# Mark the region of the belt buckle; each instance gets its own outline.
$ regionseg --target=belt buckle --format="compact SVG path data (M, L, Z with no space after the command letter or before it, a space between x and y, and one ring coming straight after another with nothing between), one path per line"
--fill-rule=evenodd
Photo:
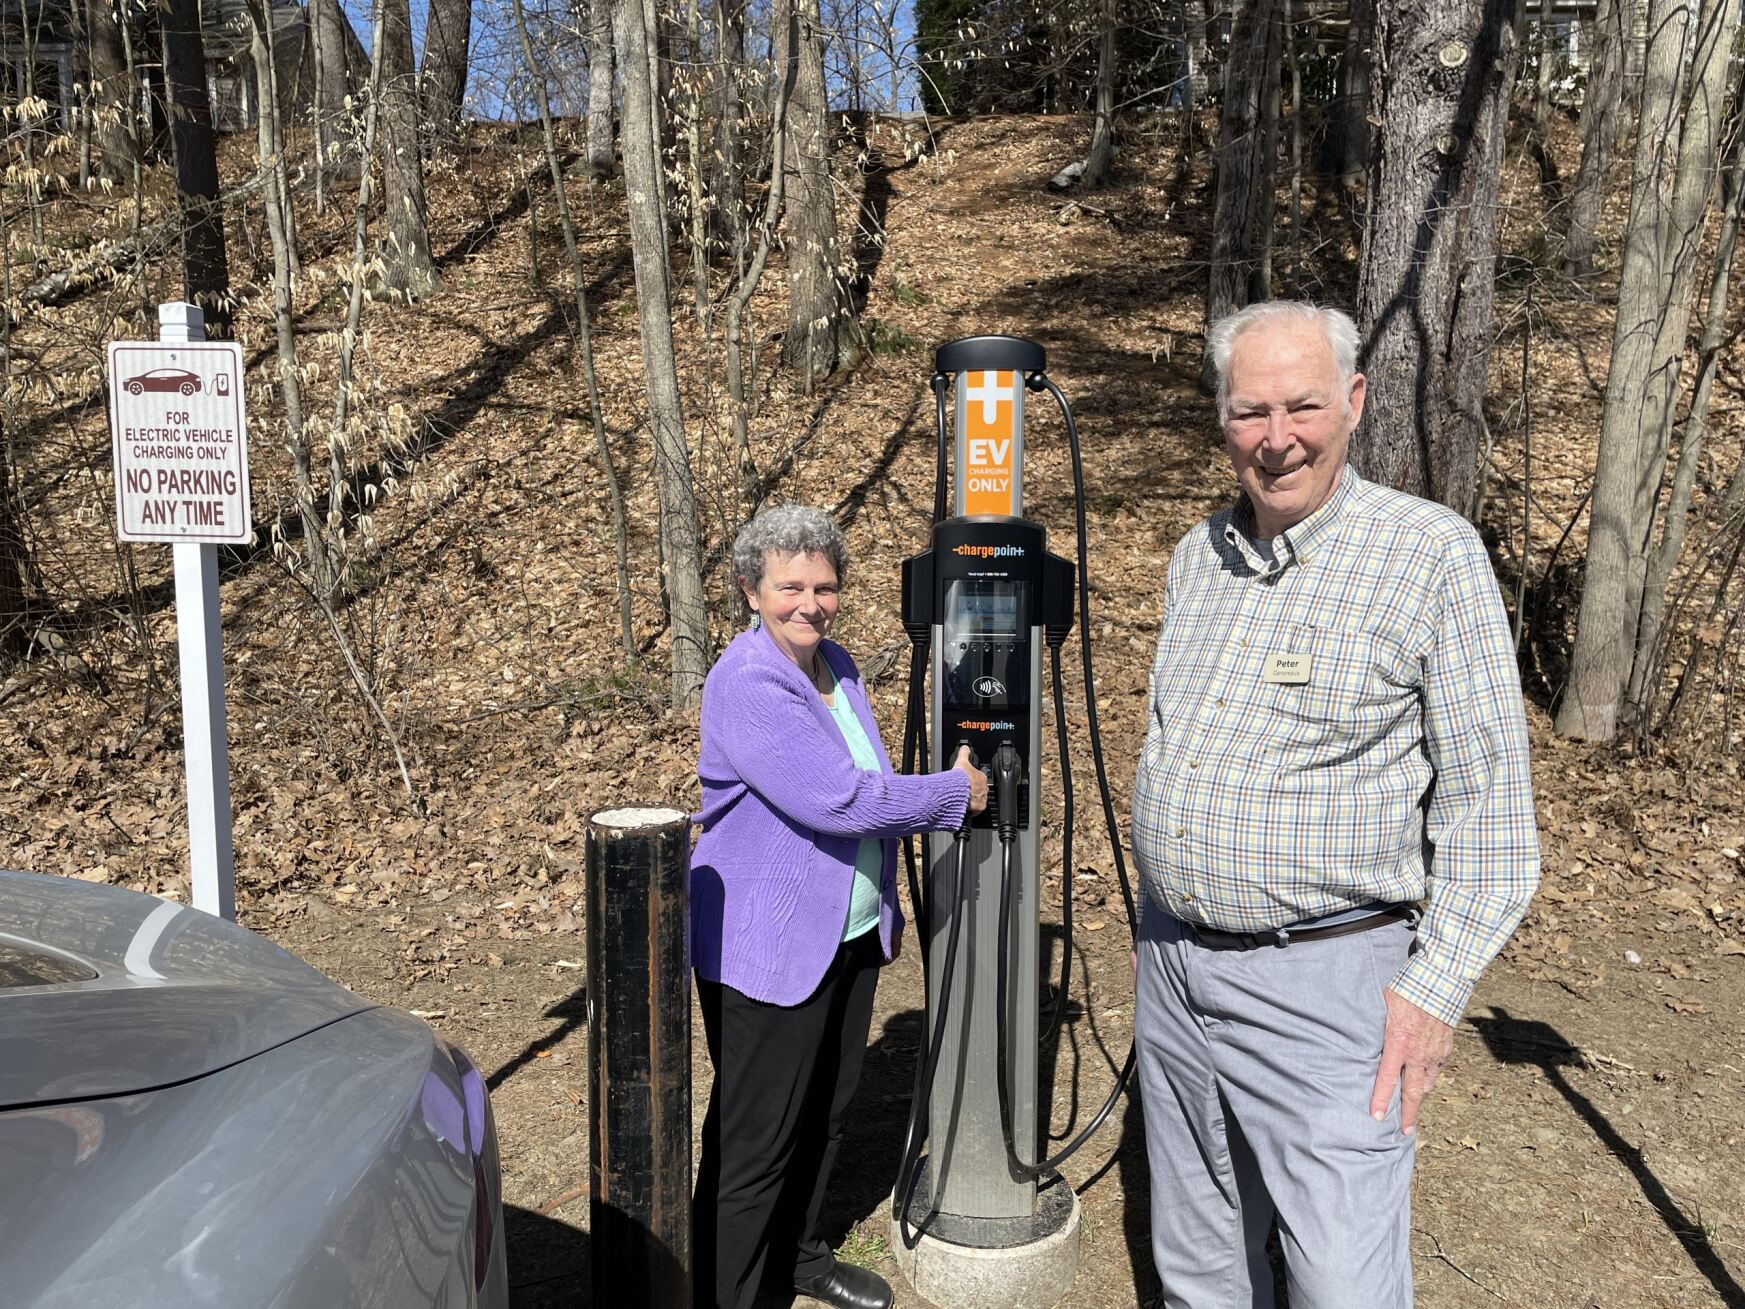
M1287 947L1290 942L1290 931L1285 928L1274 929L1273 935L1274 937L1273 945L1277 948L1282 949Z

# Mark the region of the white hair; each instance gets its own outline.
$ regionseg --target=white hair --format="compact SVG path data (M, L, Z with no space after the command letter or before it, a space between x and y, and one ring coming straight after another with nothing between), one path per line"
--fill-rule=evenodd
M826 512L794 503L763 509L739 531L732 549L732 566L736 578L755 591L762 581L769 551L781 555L820 555L830 563L840 582L845 580L849 559L842 532Z
M1257 302L1226 316L1213 325L1207 333L1206 342L1216 376L1216 402L1220 423L1226 418L1229 393L1229 370L1236 344L1243 332L1260 325L1288 321L1313 325L1319 328L1331 351L1336 373L1336 386L1347 408L1350 404L1349 381L1356 371L1360 337L1356 325L1349 315L1336 308L1319 306L1310 302L1274 300Z

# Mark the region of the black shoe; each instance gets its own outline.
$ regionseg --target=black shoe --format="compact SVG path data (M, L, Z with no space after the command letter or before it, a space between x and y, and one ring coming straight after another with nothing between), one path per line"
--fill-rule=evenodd
M815 1277L795 1281L796 1292L840 1309L890 1309L893 1299L891 1288L883 1278L867 1269L838 1261L830 1272Z

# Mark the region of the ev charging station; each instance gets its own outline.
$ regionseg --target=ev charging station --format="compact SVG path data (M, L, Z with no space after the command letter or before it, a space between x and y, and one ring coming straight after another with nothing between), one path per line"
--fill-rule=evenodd
M931 548L903 562L903 611L912 651L902 768L944 769L965 744L990 778L990 805L955 834L929 836L921 881L906 847L925 981L926 1025L892 1218L896 1259L918 1293L943 1309L1052 1309L1070 1290L1077 1268L1079 1203L1057 1167L1104 1123L1131 1077L1132 1054L1102 1109L1061 1150L1049 1157L1051 1089L1039 1086L1043 1049L1057 1045L1065 1011L1072 950L1072 793L1059 654L1078 617L1085 676L1085 709L1111 848L1132 928L1135 913L1101 755L1089 649L1082 466L1070 405L1046 373L1043 347L1015 336L980 336L947 343L936 354L937 471ZM1048 552L1046 528L1022 517L1025 393L1052 395L1066 424L1074 472L1078 564ZM1050 657L1063 821L1062 972L1046 1022L1039 1003L1044 650ZM947 517L948 449L957 474Z

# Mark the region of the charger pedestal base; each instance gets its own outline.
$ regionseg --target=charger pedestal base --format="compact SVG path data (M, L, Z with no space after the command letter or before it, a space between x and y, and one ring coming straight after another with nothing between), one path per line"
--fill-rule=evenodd
M1035 1218L1002 1220L968 1219L940 1213L920 1224L927 1229L914 1250L905 1247L893 1203L890 1246L901 1273L921 1298L938 1309L1054 1309L1066 1299L1076 1278L1079 1256L1081 1210L1077 1197L1065 1180L1055 1177L1039 1193ZM924 1165L916 1196L928 1195L930 1188Z

